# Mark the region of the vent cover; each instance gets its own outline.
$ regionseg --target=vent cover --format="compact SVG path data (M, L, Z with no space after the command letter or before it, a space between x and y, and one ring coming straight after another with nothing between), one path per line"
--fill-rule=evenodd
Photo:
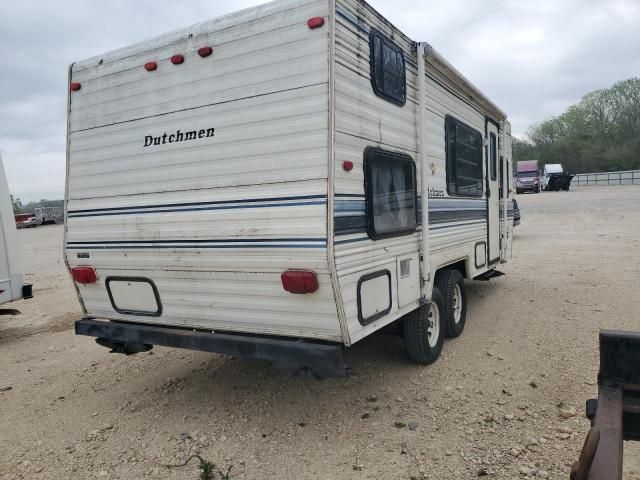
M408 258L400 261L400 277L403 278L407 277L410 273L410 258Z

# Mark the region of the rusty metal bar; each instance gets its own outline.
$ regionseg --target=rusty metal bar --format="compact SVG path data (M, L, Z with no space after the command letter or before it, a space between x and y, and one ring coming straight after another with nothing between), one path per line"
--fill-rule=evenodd
M573 465L570 480L621 480L623 468L623 440L640 441L640 362L640 332L631 332L604 330L599 334L600 346L600 367L598 377L598 399L587 401L587 417L592 420L592 427L586 439L579 460Z
M593 426L599 429L600 437L594 459L588 474L588 480L609 480L622 478L623 458L623 392L621 388L599 387L598 406Z

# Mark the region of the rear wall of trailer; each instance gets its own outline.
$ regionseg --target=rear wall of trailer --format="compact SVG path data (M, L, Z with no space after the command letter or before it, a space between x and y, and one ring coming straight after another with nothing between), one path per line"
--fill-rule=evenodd
M87 313L95 317L186 327L341 340L342 334L336 310L327 257L327 169L329 154L329 28L309 29L308 18L329 16L327 0L281 1L242 11L73 65L70 80L82 86L70 96L67 197L66 257L70 266L93 265L98 273L98 284L78 286ZM142 302L134 290L112 293L122 298L111 300L104 280L110 277L145 277L156 285L162 312L156 316L125 313L134 310L146 310L153 296ZM284 291L279 276L287 269L308 269L318 273L320 289L312 295L296 295ZM211 55L201 59L197 50L203 46L213 47ZM169 59L176 54L184 55L184 62L174 65ZM148 72L143 65L156 61L156 69Z

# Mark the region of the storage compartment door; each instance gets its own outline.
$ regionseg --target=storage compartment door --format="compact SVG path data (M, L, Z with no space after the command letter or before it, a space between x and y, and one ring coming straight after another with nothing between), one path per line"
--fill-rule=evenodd
M420 296L419 269L419 257L417 251L415 254L399 257L397 261L397 291L398 307L401 308L417 301Z
M155 285L150 279L137 277L108 277L105 282L110 300L113 308L117 313L150 316L161 316L161 306L158 291Z
M359 321L362 325L366 325L371 322L388 314L391 310L392 303L391 282L391 274L389 270L385 269L362 276L358 282L357 290L358 314Z

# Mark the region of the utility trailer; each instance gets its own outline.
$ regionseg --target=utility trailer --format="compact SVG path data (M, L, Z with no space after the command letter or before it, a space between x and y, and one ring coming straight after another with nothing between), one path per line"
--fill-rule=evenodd
M56 224L63 223L64 219L64 207L40 207L35 209L35 214L36 220L39 225Z
M71 65L69 72L68 131L64 254L85 313L75 333L97 337L98 343L125 354L163 345L268 359L286 368L309 368L323 375L343 374L343 350L393 322L402 324L408 357L424 365L436 361L445 338L461 335L468 310L464 279L486 280L501 274L495 269L511 257L513 217L510 126L504 113L428 44L411 40L365 2L358 0L298 0L270 2Z
M574 175L571 174L565 171L561 164L545 164L543 171L543 175L540 180L540 184L543 191L568 191L570 186L571 181Z

